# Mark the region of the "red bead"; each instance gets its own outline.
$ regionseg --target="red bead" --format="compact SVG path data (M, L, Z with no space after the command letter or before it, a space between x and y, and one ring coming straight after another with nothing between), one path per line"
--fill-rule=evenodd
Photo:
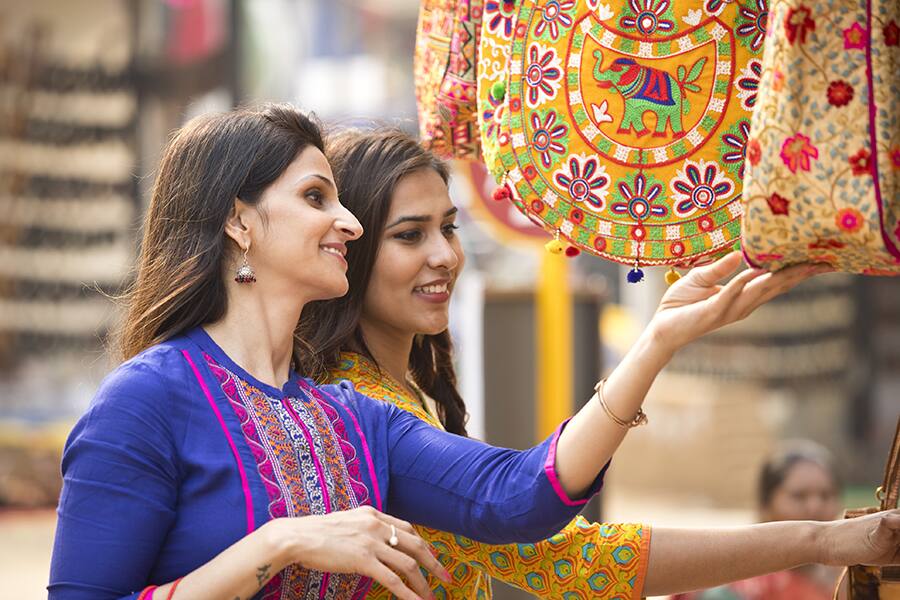
M494 190L492 196L495 201L501 201L508 200L512 198L512 193L508 185L503 185Z
M568 246L565 250L565 255L570 258L577 256L581 253L580 249L574 246Z

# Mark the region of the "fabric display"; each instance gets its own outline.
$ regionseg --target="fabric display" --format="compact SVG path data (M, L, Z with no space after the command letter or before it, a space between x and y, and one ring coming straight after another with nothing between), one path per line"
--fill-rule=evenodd
M632 0L604 3L593 0L521 0L513 2L485 2L479 66L507 64L505 69L479 71L479 112L485 161L517 207L554 236L581 250L626 264L691 266L732 249L739 239L744 155L759 76L768 12L766 0L741 3L712 0L673 3L668 0Z
M10 67L4 80L4 126L0 141L0 190L5 202L0 218L0 280L0 339L16 350L12 354L0 353L0 367L9 367L26 356L96 347L112 311L108 299L96 290L116 292L133 257L132 227L139 206L134 176L137 94L133 66L133 25L127 3L116 0L60 6L43 0L19 8L1 25ZM36 25L43 24L44 35L34 35Z
M744 200L746 215L743 226L745 252L752 263L772 270L803 261L824 261L843 271L876 275L900 274L900 5L894 0L830 0L818 2L774 0L771 7L771 34L766 38L756 108L748 142Z
M480 158L476 113L476 65L480 24L483 9L482 0L423 0L419 11L414 59L414 78L421 142L428 148L443 158Z

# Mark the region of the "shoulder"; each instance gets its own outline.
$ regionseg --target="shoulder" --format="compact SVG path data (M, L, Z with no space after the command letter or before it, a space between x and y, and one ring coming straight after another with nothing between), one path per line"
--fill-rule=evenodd
M183 389L183 384L189 375L188 364L177 342L171 341L155 345L120 364L104 378L92 403L92 408L112 403L125 403L145 399L153 399L160 400L172 390Z

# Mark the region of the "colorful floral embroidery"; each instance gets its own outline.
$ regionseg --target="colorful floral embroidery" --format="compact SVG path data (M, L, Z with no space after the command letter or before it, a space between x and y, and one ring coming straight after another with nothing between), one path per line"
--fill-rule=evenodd
M750 124L749 120L742 120L722 136L722 145L720 146L721 158L727 170L739 178L743 178L744 172L744 165L750 128Z
M868 42L868 35L866 29L862 27L859 23L854 22L851 27L843 30L844 46L845 49L857 49L864 50Z
M755 165L759 164L762 152L761 151L761 147L759 141L755 139L753 139L748 142L747 150L746 154L747 158L751 165Z
M650 36L658 31L665 33L673 31L675 24L671 19L663 18L669 11L670 5L670 0L628 0L627 8L629 12L620 18L619 25L622 30L635 30L643 36Z
M767 203L773 215L789 215L789 209L790 201L777 193L773 192L769 198L767 198Z
M739 10L740 17L737 25L736 32L741 39L741 43L747 45L754 52L758 52L762 49L763 42L767 28L768 14L767 0L755 0L755 8L749 5L742 5Z
M752 112L756 102L762 70L762 61L755 59L751 59L741 72L741 75L735 81L734 86L738 91L738 97L741 101L743 108L748 111Z
M784 22L787 40L792 44L797 43L802 44L806 43L808 32L815 30L816 25L811 15L811 10L803 4L795 8L790 8L787 13Z
M634 176L633 181L619 181L616 187L618 191L619 202L614 202L610 208L615 214L627 214L634 220L639 222L651 217L664 217L669 213L662 195L663 185L652 177L650 181L642 172Z
M848 82L841 80L831 81L828 87L826 93L828 101L832 106L839 107L845 106L850 103L854 96L854 89Z
M575 202L585 203L595 211L603 211L610 184L610 179L606 173L605 166L599 164L597 157L582 155L571 156L566 166L555 172L555 183L561 187Z
M541 9L541 17L540 21L535 28L535 34L540 39L547 37L551 40L558 40L561 26L565 28L571 27L573 23L573 19L570 11L575 7L575 0L549 0Z
M512 36L513 25L516 12L515 2L511 0L489 0L485 3L484 12L484 19L491 31L502 31L506 37Z
M564 121L560 120L555 110L540 112L532 112L530 117L533 130L532 141L532 147L540 156L542 165L546 168L550 168L565 152L568 141L568 128Z
M856 176L872 174L872 167L870 154L868 150L863 148L858 151L853 155L849 157L849 162L851 166L852 174Z
M683 170L679 170L670 184L676 202L674 206L675 212L681 217L687 217L700 210L708 209L718 200L724 200L730 197L734 190L734 184L720 169L717 163L703 160L696 162L687 160Z
M838 227L842 230L850 233L854 233L860 230L864 223L863 215L857 210L853 208L846 208L839 210L834 220Z
M561 86L561 62L553 49L549 49L535 42L528 50L528 63L525 69L525 81L528 88L527 99L529 106L533 108L542 103L554 98Z
M810 138L798 132L796 135L785 139L782 145L780 156L784 163L793 174L799 170L809 171L811 167L811 159L817 159L819 155L817 148L811 144Z
M883 33L885 46L894 47L900 45L900 27L894 20L890 20L883 28Z

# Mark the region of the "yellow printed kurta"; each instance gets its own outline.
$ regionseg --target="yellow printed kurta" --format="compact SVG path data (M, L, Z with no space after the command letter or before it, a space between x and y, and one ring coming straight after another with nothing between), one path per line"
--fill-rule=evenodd
M559 533L546 540L533 544L490 545L438 530L417 526L418 533L436 549L438 561L454 576L450 585L429 576L429 584L437 599L487 599L491 597L490 576L538 596L558 600L625 600L641 597L649 554L650 526L643 524L606 524L590 523L579 516ZM442 426L420 400L408 392L402 385L363 356L353 353L343 353L339 366L330 373L330 381L349 379L360 392L373 398L390 402L436 427ZM367 598L392 598L390 592L375 583Z

